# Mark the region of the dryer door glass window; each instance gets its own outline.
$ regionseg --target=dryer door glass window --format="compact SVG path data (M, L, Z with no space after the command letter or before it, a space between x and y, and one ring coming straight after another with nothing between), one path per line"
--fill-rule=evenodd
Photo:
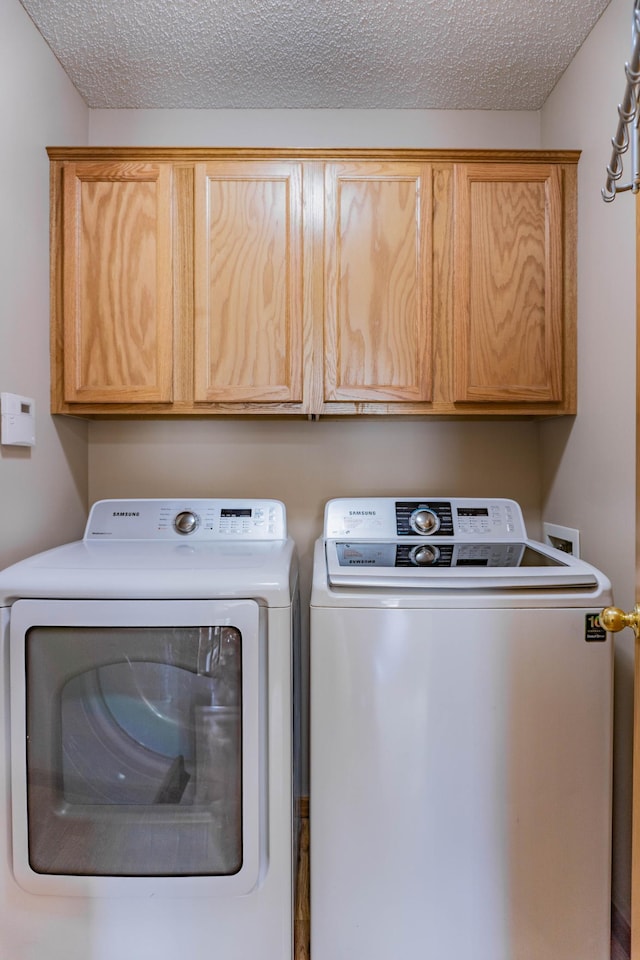
M34 872L97 876L232 875L242 867L242 744L243 636L237 627L225 625L188 627L31 627L26 638L27 787L29 862Z

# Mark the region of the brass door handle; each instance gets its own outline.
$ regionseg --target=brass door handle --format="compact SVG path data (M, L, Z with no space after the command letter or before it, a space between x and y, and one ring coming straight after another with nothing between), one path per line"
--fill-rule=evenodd
M618 632L622 630L626 627L630 627L638 638L640 631L640 604L636 604L632 612L626 613L621 609L617 607L607 607L600 613L599 618L601 626L608 632Z

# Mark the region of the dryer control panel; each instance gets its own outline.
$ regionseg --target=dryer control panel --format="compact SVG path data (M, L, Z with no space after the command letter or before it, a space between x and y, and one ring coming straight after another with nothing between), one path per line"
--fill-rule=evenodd
M367 498L335 499L328 502L325 511L325 538L332 539L347 537L360 540L396 539L407 537L451 538L457 540L519 540L527 536L520 507L515 501L506 499L441 498L433 497L408 497L403 499L389 498Z
M89 516L83 540L96 541L119 540L185 540L190 539L203 541L282 540L287 538L285 505L278 500L216 499L203 499L185 500L141 499L137 500L103 500L94 504Z

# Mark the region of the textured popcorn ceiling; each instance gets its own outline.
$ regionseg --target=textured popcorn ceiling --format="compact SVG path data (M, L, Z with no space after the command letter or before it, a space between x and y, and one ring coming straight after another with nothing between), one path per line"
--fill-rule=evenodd
M610 0L20 0L90 108L374 108L538 110Z

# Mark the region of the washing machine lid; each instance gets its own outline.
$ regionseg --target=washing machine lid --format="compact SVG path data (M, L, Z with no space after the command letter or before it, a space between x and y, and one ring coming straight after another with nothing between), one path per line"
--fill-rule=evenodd
M279 501L208 500L114 500L97 502L90 512L83 540L56 547L8 567L0 573L0 604L8 605L21 598L84 599L182 599L251 598L270 606L290 605L298 576L294 544L286 534L285 506Z
M488 590L577 587L594 588L598 582L595 572L589 565L542 544L530 540L477 542L459 542L441 539L437 542L412 539L401 543L397 541L358 541L328 540L325 547L328 578L330 586L352 587L425 589L461 589Z
M576 558L528 538L520 508L515 501L503 499L440 498L428 497L336 499L328 503L325 512L325 559L329 586L377 589L445 589L490 590L581 587L593 589L599 582L595 569Z

